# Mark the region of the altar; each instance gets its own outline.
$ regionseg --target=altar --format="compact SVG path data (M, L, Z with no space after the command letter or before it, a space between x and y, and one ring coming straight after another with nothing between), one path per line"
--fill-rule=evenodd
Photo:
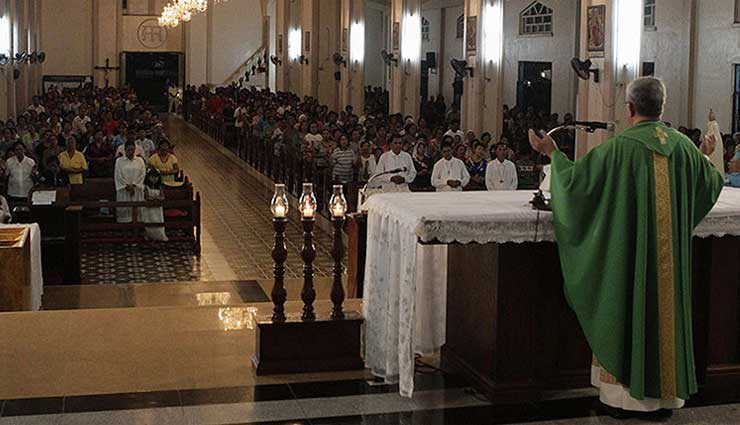
M41 309L43 289L43 283L39 226L35 224L26 225L8 224L0 224L0 275L0 311L36 311Z
M589 386L591 353L575 316L566 303L551 213L531 209L532 191L507 192L461 192L375 195L364 206L368 212L367 249L364 285L365 361L374 374L399 383L401 395L410 396L413 392L414 355L440 350L443 370L464 377L495 402L537 401L544 392ZM697 373L701 387L700 397L711 401L740 399L740 252L740 189L724 188L717 205L694 232L694 330Z

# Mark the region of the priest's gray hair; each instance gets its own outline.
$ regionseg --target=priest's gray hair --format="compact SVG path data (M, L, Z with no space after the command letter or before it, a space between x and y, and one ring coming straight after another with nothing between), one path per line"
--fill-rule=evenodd
M653 77L642 77L634 80L628 85L626 95L627 102L633 105L635 112L639 115L645 117L656 118L662 116L666 97L666 87L661 79Z

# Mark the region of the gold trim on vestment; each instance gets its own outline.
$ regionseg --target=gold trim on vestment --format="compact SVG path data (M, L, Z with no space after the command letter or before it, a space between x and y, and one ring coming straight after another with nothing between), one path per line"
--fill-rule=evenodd
M615 376L612 375L603 368L598 361L595 356L592 356L592 366L593 366L599 369L599 381L602 383L617 385L617 384L622 385L618 381Z
M668 158L654 151L655 194L657 233L657 262L659 330L659 346L661 399L668 400L676 398L676 358L675 335L675 298L672 212L672 205L670 189L670 180L668 168Z

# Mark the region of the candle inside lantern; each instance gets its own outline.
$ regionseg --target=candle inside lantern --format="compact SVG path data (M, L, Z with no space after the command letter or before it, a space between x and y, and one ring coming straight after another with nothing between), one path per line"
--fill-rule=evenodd
M312 218L314 215L314 211L315 213L313 206L308 203L307 202L304 206L303 211L303 217L306 218Z
M285 218L287 213L285 205L279 204L275 206L274 216L277 218Z
M344 217L345 211L344 206L338 203L332 207L332 213L333 217L340 218Z
M274 218L282 219L287 217L289 206L284 184L275 184L275 192L271 202L271 206L270 207Z

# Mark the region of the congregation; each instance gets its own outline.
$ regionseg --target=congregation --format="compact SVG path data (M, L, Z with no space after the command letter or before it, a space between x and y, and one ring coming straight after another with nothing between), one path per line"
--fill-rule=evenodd
M50 87L43 95L35 96L31 105L15 118L0 123L0 176L4 177L0 183L3 221L11 220L11 208L27 206L29 194L36 188L56 188L82 184L88 178L115 178L116 200L120 202L156 199L160 198L159 182L174 182L181 173L172 145L167 138L162 122L147 104L139 101L135 93L130 88L95 88L89 85L73 88ZM130 209L118 208L117 222L131 222Z

